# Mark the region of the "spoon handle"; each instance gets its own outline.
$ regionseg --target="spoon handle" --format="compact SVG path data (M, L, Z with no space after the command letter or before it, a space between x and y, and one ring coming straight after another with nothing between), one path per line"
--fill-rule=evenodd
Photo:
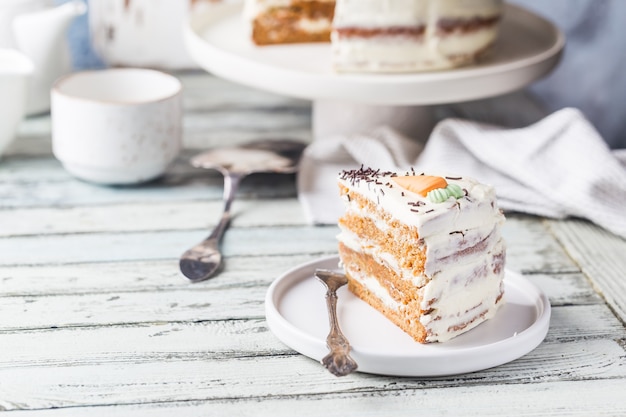
M225 231L228 227L230 223L231 217L230 209L239 186L239 184L243 176L242 175L229 172L225 172L224 175L224 187L223 196L224 204L222 216L219 222L204 242L214 242L214 246L218 246L222 238Z
M351 358L350 353L351 347L347 339L340 329L337 316L337 297L336 290L347 283L345 275L331 271L317 269L315 274L325 285L327 289L326 296L326 301L329 317L330 331L326 340L327 346L330 351L328 355L323 358L321 362L330 372L336 376L344 376L349 374L356 370L358 366L356 362Z
M241 180L245 176L242 174L227 172L223 172L224 176L224 190L223 194L224 206L222 215L219 222L208 237L196 245L185 252L181 257L179 264L181 272L189 279L194 282L202 281L212 277L218 271L221 264L222 258L219 246L223 236L230 223L231 218L230 209Z

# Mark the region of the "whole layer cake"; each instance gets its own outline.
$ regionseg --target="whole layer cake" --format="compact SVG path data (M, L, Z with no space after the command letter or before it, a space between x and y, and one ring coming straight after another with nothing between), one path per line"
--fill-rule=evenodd
M505 254L505 245L500 232L504 217L497 205L494 189L470 178L432 176L414 172L384 172L367 168L341 172L338 182L341 196L345 202L345 212L338 222L341 232L338 236L341 263L346 273L350 290L384 315L420 343L444 342L473 328L492 317L502 303Z
M409 72L448 69L471 63L487 52L495 42L503 7L501 0L245 0L244 16L251 31L251 39L258 45L310 42L332 42L332 67L341 72Z
M379 72L408 72L446 69L472 63L489 50L496 40L502 9L502 0L337 0L332 33L332 59L336 71Z
M256 45L264 45L309 42L330 42L330 35L335 5L335 0L246 0L244 6L244 17L248 22L251 32L251 38Z

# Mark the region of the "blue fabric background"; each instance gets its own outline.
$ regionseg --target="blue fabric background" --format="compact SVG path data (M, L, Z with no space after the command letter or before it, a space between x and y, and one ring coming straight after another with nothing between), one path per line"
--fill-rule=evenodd
M614 148L626 148L626 0L511 0L511 2L526 7L551 20L566 34L567 42L562 61L557 69L546 78L537 82L529 90L552 111L567 106L579 108L593 123L610 146Z

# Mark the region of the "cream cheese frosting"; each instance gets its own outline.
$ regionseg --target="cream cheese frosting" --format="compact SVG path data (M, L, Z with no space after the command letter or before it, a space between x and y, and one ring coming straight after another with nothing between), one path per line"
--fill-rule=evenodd
M335 11L335 27L379 27L420 25L429 23L435 25L440 18L449 19L487 18L500 15L502 8L502 0L337 0Z
M494 222L502 220L503 215L497 207L495 192L493 187L480 183L472 178L457 176L443 176L449 183L459 185L466 194L460 199L451 198L441 203L433 203L427 198L403 188L392 182L392 178L401 175L424 175L413 171L402 173L366 169L343 171L338 183L357 192L375 204L380 205L384 200L384 210L407 226L417 227L422 238L484 226L490 218Z

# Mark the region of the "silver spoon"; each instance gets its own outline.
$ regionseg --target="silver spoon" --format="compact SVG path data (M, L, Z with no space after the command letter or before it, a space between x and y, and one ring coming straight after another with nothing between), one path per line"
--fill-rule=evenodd
M351 348L347 339L341 331L338 322L336 310L337 298L336 291L341 287L347 283L346 276L342 273L328 270L316 269L315 276L327 287L326 300L329 317L330 331L326 340L327 346L330 350L329 354L322 359L321 363L333 374L337 376L344 376L349 374L357 369L358 365L349 355Z
M205 239L182 254L179 263L180 270L186 277L195 282L206 280L214 275L218 270L222 262L222 255L219 249L220 242L225 231L228 227L231 219L230 209L241 180L248 175L256 173L295 173L301 153L306 145L300 142L288 140L265 140L234 147L227 147L210 150L192 158L191 163L194 167L218 170L224 177L224 207L221 219L210 235Z

